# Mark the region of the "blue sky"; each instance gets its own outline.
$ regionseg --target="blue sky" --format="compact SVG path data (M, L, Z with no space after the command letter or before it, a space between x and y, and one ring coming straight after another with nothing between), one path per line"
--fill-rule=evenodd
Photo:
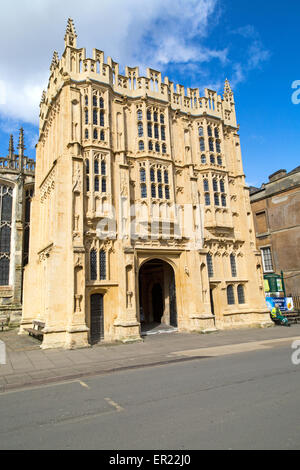
M158 69L171 80L184 86L199 87L202 95L205 86L212 87L221 93L226 76L230 80L234 89L241 140L244 168L248 184L259 186L268 180L269 175L283 167L289 171L300 164L300 105L292 104L292 83L300 78L300 55L298 51L300 4L294 0L266 2L254 0L156 0L85 0L85 8L83 12L81 0L13 0L2 7L0 22L0 42L5 45L0 54L0 155L6 155L10 133L14 134L16 144L19 126L24 126L28 156L35 157L34 147L38 134L38 107L42 90L46 87L53 50L63 51L63 39L67 19L70 15L74 20L78 36L78 47L86 47L89 57L94 46L120 63L121 67L139 65L142 72L148 66Z

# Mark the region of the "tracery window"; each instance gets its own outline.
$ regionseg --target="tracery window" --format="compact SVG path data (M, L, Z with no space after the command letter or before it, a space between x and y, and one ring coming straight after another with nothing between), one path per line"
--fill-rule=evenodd
M210 205L210 195L209 193L205 193L205 205L208 206Z
M214 272L213 265L212 255L211 254L207 254L207 263L208 277L211 278L214 276Z
M90 279L93 280L97 280L97 253L95 249L92 249L90 252Z
M236 262L236 258L234 254L232 254L230 255L230 259L231 273L232 277L237 277L237 271Z
M240 304L244 304L245 302L245 296L244 287L241 283L240 286L239 284L237 288L238 302Z
M138 122L138 135L139 137L143 137L143 124L142 122Z
M227 301L228 305L233 305L235 304L234 291L233 285L229 285L227 288Z
M99 258L100 276L100 280L106 280L106 253L104 250L100 250Z
M0 285L9 285L10 256L11 240L11 233L12 211L12 188L4 185L0 185Z
M100 126L103 127L104 127L104 115L105 115L103 110L101 110L100 113Z

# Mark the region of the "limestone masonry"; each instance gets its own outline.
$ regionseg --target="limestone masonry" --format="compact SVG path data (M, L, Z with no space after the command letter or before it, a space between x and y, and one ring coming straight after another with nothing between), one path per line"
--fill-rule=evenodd
M23 310L20 334L36 320L44 323L42 348L76 348L102 341L132 341L140 339L141 330L161 323L185 331L204 331L245 326L270 325L269 313L265 305L260 252L256 248L248 189L245 185L233 92L226 79L223 98L207 88L201 98L198 89L187 89L162 78L158 71L147 69L147 77L139 77L139 68L125 67L125 75L119 74L119 66L109 57L105 64L103 51L93 49L93 59L86 58L85 48L77 48L77 37L72 20L69 20L65 37L65 49L60 59L55 51L51 65L48 88L43 94L40 107L40 132L36 159L35 192L32 202L29 262L25 269Z

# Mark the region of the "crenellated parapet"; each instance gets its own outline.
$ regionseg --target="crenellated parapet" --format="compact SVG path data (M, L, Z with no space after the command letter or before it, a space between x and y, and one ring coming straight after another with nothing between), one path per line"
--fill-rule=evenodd
M41 122L39 127L43 127L47 112L47 108L64 84L69 81L82 82L90 80L96 83L107 85L115 93L131 99L145 98L159 100L173 110L196 117L206 115L223 120L225 125L237 127L233 94L228 81L226 80L223 98L216 91L205 89L204 96L200 96L199 89L187 88L169 81L168 77L162 78L161 72L147 67L146 77L139 74L139 67L125 67L125 73L121 75L119 64L113 61L109 56L105 63L104 51L93 49L92 58L86 58L86 48L77 48L77 37L73 22L69 18L65 38L65 49L60 60L56 51L54 53L50 69L51 73L47 91L43 96L41 102L40 116Z

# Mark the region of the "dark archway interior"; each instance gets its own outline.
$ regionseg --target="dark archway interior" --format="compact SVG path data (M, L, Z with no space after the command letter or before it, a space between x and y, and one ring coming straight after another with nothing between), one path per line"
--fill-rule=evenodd
M140 313L140 320L143 328L149 328L159 325L163 325L177 327L177 312L176 305L175 278L173 268L165 261L158 259L154 259L145 263L141 268L139 274L139 291Z

